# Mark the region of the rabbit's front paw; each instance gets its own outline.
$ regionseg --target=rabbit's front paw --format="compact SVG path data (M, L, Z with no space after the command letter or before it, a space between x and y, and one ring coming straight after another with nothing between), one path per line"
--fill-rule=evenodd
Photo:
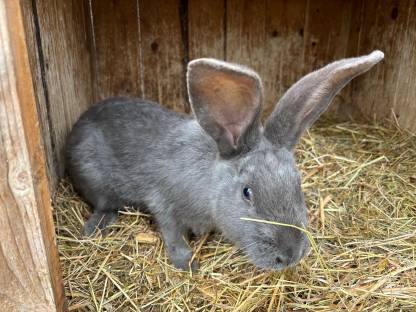
M111 225L117 218L117 212L113 211L96 211L91 215L86 223L85 223L81 233L82 237L87 237L92 235L97 229L102 230L102 234L104 235L108 232L105 230L107 226Z
M190 265L192 257L192 251L187 242L185 237L188 230L179 226L178 227L178 223L171 220L168 222L164 221L164 226L161 228L164 239L165 245L167 249L170 260L175 267L181 270L187 271L191 270L194 271L198 270L199 266L198 262L194 259Z
M192 271L196 271L199 269L199 265L198 261L194 260L192 262L190 266L190 262L192 258L192 252L190 249L186 248L177 248L173 247L175 248L170 248L169 257L173 265L177 268L184 271L189 271L190 268Z

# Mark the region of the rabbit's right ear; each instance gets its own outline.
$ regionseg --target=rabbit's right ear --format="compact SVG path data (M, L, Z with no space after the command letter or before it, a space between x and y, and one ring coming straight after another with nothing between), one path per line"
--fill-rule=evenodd
M189 98L194 113L201 127L216 141L220 154L225 157L231 156L249 149L258 142L263 90L261 80L255 72L245 67L213 59L204 58L192 61L188 64L187 79Z
M277 145L286 147L292 151L304 131L310 127L328 107L335 95L350 81L355 77L364 73L384 58L384 54L380 51L375 51L370 54L358 57L344 59L332 63L307 75L294 84L284 95L279 102L271 115L266 122L264 133L265 137L271 142Z

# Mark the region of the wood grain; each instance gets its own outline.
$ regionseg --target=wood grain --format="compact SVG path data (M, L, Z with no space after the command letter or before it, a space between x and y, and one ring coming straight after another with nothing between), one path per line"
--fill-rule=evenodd
M304 45L303 49L304 59L304 74L308 73L336 60L352 56L347 54L348 48L351 23L353 13L352 9L354 1L333 0L335 1L314 0L308 2L305 19L304 34ZM351 102L351 85L347 85L334 99L329 108L327 114L338 117L342 116L335 116L339 110L339 106L349 106Z
M403 23L397 43L400 54L396 52L397 58L401 60L396 68L398 75L397 80L394 85L393 97L392 114L389 115L391 119L393 113L397 120L399 125L404 128L409 129L416 133L416 87L416 56L416 1L412 0L404 3L400 2L401 6L396 9L401 10L400 14L405 16L405 18L401 17L397 22L403 21ZM406 42L405 46L400 50L400 42ZM388 114L388 107L384 109L384 115ZM394 6L391 11L391 17L394 16Z
M225 28L226 0L214 0L210 1L200 0L189 1L188 9L189 27L189 56L190 60L197 58L208 57L221 59L225 59Z
M48 103L47 88L44 87L46 83L44 79L43 56L40 46L37 20L37 16L34 14L35 10L33 6L34 2L30 1L22 1L21 3L27 48L32 76L33 85L35 92L36 103L40 121L40 126L42 133L42 139L47 157L46 158L47 169L49 184L52 190L55 189L58 182L57 169L57 162L51 135L51 128L54 126L50 124L48 109Z
M226 60L233 62L243 64L252 68L259 73L266 85L268 83L268 66L275 61L273 57L266 56L266 21L265 17L266 11L266 1L251 1L227 0L227 10L226 21L227 25L226 44ZM266 112L268 107L272 104L271 95L268 84L266 87L265 100Z
M412 0L400 1L363 1L360 6L357 6L354 14L360 16L359 29L352 29L350 48L356 54L363 54L379 48L385 52L385 60L364 76L356 78L353 84L353 110L357 115L365 116L369 119L397 118L397 122L400 126L416 132L416 88L414 88L416 81L416 1Z
M265 23L266 1L245 1L229 0L227 3L227 13L226 20L227 24L226 47L226 60L234 62L243 63L253 68L261 74L263 69L265 59L264 48L266 40L265 31Z
M304 46L304 28L306 5L306 0L288 0L278 1L268 0L266 6L266 34L265 55L265 61L266 65L262 76L266 92L265 111L266 117L273 110L277 102L280 98L304 73L303 44Z
M315 0L308 2L305 19L305 23L304 38L305 38L304 51L305 72L309 72L327 64L332 61L345 57L348 49L348 40L352 10L353 1L334 0L334 1Z
M66 1L36 0L37 14L39 23L40 43L44 59L44 71L48 97L47 102L48 116L51 127L50 131L58 167L57 176L61 177L64 172L64 158L63 153L67 135L73 124L78 118L93 102L93 89L92 78L91 53L88 39L90 30L87 18L89 14L84 1L70 0Z
M0 0L0 125L0 175L3 177L0 182L0 305L4 311L64 311L64 298L53 226L45 166L45 158L43 152L35 100L23 27L21 10L19 2Z
M151 1L139 0L139 7L140 29L140 37L142 56L143 98L159 102L165 106L178 111L183 111L188 110L185 90L184 65L185 50L181 30L179 7L179 0L155 0Z
M137 0L113 0L107 1L97 0L93 0L91 9L92 15L94 60L96 68L96 74L95 81L97 90L97 96L96 100L101 100L111 96L141 96L141 79L140 56L139 33L138 13Z

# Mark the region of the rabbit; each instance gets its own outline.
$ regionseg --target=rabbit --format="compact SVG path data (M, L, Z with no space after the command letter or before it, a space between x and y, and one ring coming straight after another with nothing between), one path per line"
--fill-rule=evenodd
M248 67L210 58L201 58L189 62L186 76L189 100L192 108L192 116L170 110L156 103L140 99L124 97L109 98L93 106L79 118L69 136L66 151L68 171L75 188L92 206L93 212L83 229L83 235L91 235L96 228L103 229L115 220L119 209L126 205L143 207L152 214L162 235L170 261L177 268L183 270L197 270L200 264L193 257L188 241L190 232L196 235L217 231L243 251L250 261L260 269L279 270L296 265L310 250L310 244L303 228L307 227L307 208L301 186L301 177L295 162L294 149L301 136L327 108L335 95L353 78L367 71L385 57L381 51L375 51L368 55L336 61L303 77L285 93L263 125L261 119L263 100L263 86L259 75ZM291 226L271 224L244 219L244 217L283 223Z

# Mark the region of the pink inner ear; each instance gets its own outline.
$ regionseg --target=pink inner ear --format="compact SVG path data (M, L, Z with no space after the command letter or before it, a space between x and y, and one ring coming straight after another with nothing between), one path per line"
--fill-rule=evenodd
M199 91L203 100L207 105L211 115L229 134L229 139L235 146L239 138L251 122L260 104L261 98L260 88L257 81L253 77L239 73L227 72L221 72L217 70L206 70L199 84Z
M244 127L238 124L228 124L223 126L227 131L227 137L229 141L231 141L234 147L237 146L238 141L239 137L241 134Z

